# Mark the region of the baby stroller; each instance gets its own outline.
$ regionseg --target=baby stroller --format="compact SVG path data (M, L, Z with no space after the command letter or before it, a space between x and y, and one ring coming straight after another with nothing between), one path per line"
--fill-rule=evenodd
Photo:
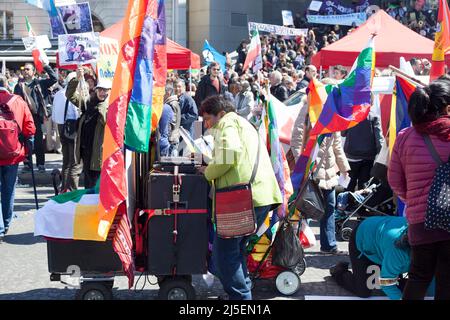
M295 294L299 290L301 281L300 276L306 271L306 260L304 255L303 246L304 241L300 232L301 228L301 224L298 220L290 219L286 219L284 223L290 223L295 231L302 245L301 249L301 253L298 257L297 262L292 268L285 268L272 264L272 252L273 247L272 236L270 229L260 236L256 235L252 236L247 247L248 256L247 257L247 266L253 286L256 280L261 279L274 280L277 290L282 294L288 296ZM280 221L280 226L275 237L276 237L282 228L283 228L283 221Z
M337 197L337 207L335 213L335 229L337 238L343 241L349 241L353 230L355 229L359 222L366 218L371 216L390 215L394 215L395 211L395 206L393 202L393 198L392 191L386 182L374 183L374 178L371 178L367 184L368 188L354 192L347 191L339 194Z

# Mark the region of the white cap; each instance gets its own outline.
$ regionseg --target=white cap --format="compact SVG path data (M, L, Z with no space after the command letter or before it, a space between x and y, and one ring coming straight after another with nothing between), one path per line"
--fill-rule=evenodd
M105 80L101 80L97 83L96 88L96 89L99 88L107 89L111 89L112 86L110 81Z
M72 80L77 77L76 72L72 72L68 74L65 80L66 85L67 84Z

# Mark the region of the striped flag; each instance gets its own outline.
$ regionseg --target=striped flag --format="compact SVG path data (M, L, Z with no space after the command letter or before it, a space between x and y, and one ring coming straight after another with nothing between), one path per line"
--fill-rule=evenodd
M303 179L307 176L317 154L320 145L325 134L346 130L356 125L360 122L366 119L370 110L371 100L371 84L373 79L375 64L374 38L371 38L366 48L362 50L354 64L348 76L341 84L325 88L325 92L329 92L324 105L315 125L313 126L307 143L295 166L291 179L294 191L297 193L302 183ZM309 88L310 100L315 101L310 110L315 116L320 108L320 103L325 95L325 93L318 93L314 82Z
M40 73L44 71L44 67L43 69L44 64L48 64L48 58L44 51L41 48L35 47L32 50L32 54L34 62L36 69ZM27 16L25 17L26 23L29 38L30 37L36 37L36 35L29 21Z
M277 213L278 217L285 217L288 207L288 201L293 192L292 185L290 178L290 172L284 151L279 140L279 133L276 114L272 96L266 101L266 118L268 135L267 146L274 172L283 198L283 203Z
M98 230L99 219L97 213L99 197L98 188L93 189L79 190L62 194L52 198L40 209L36 212L35 219L35 236L43 236L60 239L88 240L97 241L101 241L105 240L98 236Z
M262 67L261 44L259 34L257 30L252 30L251 33L252 36L247 55L244 64L243 69L244 71L252 65L252 69L254 73L257 73Z
M107 122L105 128L102 159L103 163L100 180L100 196L99 213L101 220L98 231L100 236L106 238L118 207L126 198L127 194L124 159L123 155L125 127L127 125L126 135L132 132L132 128L145 130L148 136L147 145L150 137L150 124L156 126L160 112L155 101L160 101L161 85L165 86L165 65L166 59L164 47L157 49L156 45L164 46L165 38L164 4L162 0L130 0L128 7L120 44L120 51L111 93L109 99L110 103L107 116ZM128 136L126 141L131 148L138 150L137 143L144 144L143 140L138 140ZM151 82L152 75L156 81ZM153 73L146 73L153 69ZM135 136L144 137L136 133Z
M316 124L311 131L311 135L316 135L330 133L345 130L355 126L360 122L367 118L371 104L371 85L373 78L375 66L375 60L374 39L372 38L366 48L362 50L349 74L341 84L334 86L328 95L326 102Z
M439 8L437 20L438 25L437 30L435 34L435 40L433 53L432 58L432 66L430 72L430 81L432 81L444 74L445 74L445 54L450 48L450 13L448 4L446 0L439 0Z
M397 76L392 96L391 112L390 116L389 127L389 149L391 154L397 136L399 131L403 129L411 126L411 121L408 114L408 105L410 97L415 90L416 89L416 85L409 81L405 79Z
M150 0L148 3L148 12L144 18L142 34L140 40L139 49L135 67L134 78L132 92L127 112L125 130L125 145L130 149L137 152L148 152L150 138L151 132L155 130L157 126L162 113L167 69L166 42L165 16L164 1Z
M400 77L396 77L395 85L393 91L392 98L391 111L389 125L389 155L391 155L396 138L399 132L403 129L411 126L411 121L408 114L408 106L409 100L412 94L416 88L415 84L405 79ZM402 217L405 205L405 204L397 196L397 214Z

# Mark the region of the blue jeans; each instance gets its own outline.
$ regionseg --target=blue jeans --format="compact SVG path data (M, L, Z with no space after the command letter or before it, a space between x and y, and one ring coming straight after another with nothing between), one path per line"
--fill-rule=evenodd
M320 238L321 250L328 251L335 249L337 246L335 232L335 215L334 215L336 199L335 196L335 190L334 188L330 190L326 190L322 189L323 194L325 201L325 213L324 217L320 221Z
M229 300L252 300L251 287L251 281L248 274L247 265L247 255L245 254L248 237L243 237L228 239L222 239L215 234L214 238L212 258L214 266L214 273L220 280L225 291L229 296ZM262 207L256 207L255 210L258 228L261 226L270 210L270 206L264 206Z
M15 186L17 177L18 169L18 164L12 165L0 166L0 179L1 201L0 224L0 236L4 236L5 230L9 228L13 215L14 196L15 192Z

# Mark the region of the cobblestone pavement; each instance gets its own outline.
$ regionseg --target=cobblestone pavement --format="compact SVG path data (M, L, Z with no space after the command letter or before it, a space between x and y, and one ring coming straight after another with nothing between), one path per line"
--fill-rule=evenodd
M67 287L59 282L51 282L47 266L47 253L45 239L33 236L35 207L32 187L28 185L17 185L16 192L15 210L17 217L13 221L10 231L4 242L0 246L0 300L41 299L73 299L75 295L75 290ZM299 291L292 296L286 297L279 293L276 288L273 280L260 280L256 281L253 293L255 299L288 299L299 300L304 299L305 295L340 296L352 296L346 290L339 288L329 276L329 268L339 260L348 260L348 256L329 256L320 254L318 244L315 247L308 249L306 253L307 269L301 277L301 286ZM137 290L127 290L127 277L120 276L115 279L113 293L115 299L156 299L158 292L158 285L146 283L145 289L141 290L145 280L143 276L137 284ZM207 287L201 276L195 275L192 281L199 299L214 299L223 293L220 283L216 278L211 288ZM53 194L53 188L49 186L38 186L38 193L39 202L41 207ZM348 246L347 242L339 242L339 248L346 251ZM319 227L315 226L313 230L317 235ZM150 277L150 282L155 283L155 277ZM56 155L51 155L57 159Z

